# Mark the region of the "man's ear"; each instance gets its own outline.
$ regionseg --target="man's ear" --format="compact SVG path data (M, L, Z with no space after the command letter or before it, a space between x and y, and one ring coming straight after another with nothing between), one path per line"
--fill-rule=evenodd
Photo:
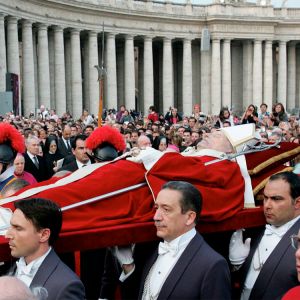
M40 232L40 242L43 243L48 241L50 237L51 232L49 228L43 228L45 229L41 229Z
M196 216L196 212L192 211L188 211L187 213L187 217L186 224L188 226L194 223L195 223Z
M296 198L294 202L294 206L296 210L300 210L300 196Z

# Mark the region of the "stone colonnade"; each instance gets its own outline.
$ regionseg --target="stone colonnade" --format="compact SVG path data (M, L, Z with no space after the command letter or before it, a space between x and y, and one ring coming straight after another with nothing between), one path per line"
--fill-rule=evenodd
M7 73L13 73L20 76L20 100L23 115L27 115L43 104L48 108L55 108L59 116L68 110L76 117L80 116L84 107L97 115L99 95L98 73L94 65L101 65L102 58L106 70L104 107L115 108L124 103L128 109L134 109L147 113L149 106L154 104L160 112L166 113L171 105L188 115L192 113L193 104L201 103L202 112L218 114L222 106L230 107L240 112L251 103L258 106L264 101L270 108L275 101L281 102L289 110L299 106L299 66L296 62L300 60L296 42L284 40L276 41L261 38L245 39L224 38L212 35L210 51L200 52L200 39L151 36L124 34L120 32L105 32L105 49L102 57L102 33L89 30L50 25L0 14L0 93L6 90L5 79Z

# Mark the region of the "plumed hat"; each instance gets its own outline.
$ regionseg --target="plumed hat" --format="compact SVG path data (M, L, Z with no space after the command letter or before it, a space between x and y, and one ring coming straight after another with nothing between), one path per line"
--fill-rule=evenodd
M23 136L19 133L17 129L11 125L7 123L0 123L0 162L4 164L8 164L12 162L16 156L18 152L22 154L25 150L25 145Z
M126 146L124 138L118 130L107 125L102 127L96 128L86 140L86 147L92 150L94 158L101 161L110 161L118 157L118 152L121 152L125 150Z
M256 144L260 138L255 129L255 125L256 124L252 123L250 124L246 124L229 127L225 127L220 129L225 135L228 139L234 150L237 152L241 151L245 144L252 145Z

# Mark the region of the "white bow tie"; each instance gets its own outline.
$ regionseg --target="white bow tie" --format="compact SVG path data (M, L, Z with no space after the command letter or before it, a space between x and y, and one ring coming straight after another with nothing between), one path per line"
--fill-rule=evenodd
M280 232L278 229L271 225L267 224L265 228L265 235L270 235L274 234L281 238L285 233L286 232Z
M22 263L17 261L16 263L17 265L17 269L18 275L22 276L23 275L28 276L32 276L34 272L35 269L33 265L31 268L29 268L25 265Z
M176 253L177 255L179 248L178 250L178 245L177 247L175 246L170 246L172 245L165 243L161 242L159 243L158 254L161 255L165 254L169 252L170 252L172 256L176 256Z

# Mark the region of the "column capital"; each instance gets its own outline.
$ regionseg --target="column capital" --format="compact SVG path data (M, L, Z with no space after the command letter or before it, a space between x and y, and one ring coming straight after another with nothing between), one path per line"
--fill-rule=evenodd
M22 21L22 25L26 27L32 27L33 22L29 20L25 19L23 20Z
M185 37L182 39L184 43L191 43L192 42L192 38L190 37Z
M255 43L253 44L261 44L263 40L262 38L255 38L253 42Z
M286 45L289 40L287 40L281 39L283 40L279 40L279 45Z
M211 37L212 42L215 43L220 43L221 38L217 36L212 36L214 37Z
M273 44L273 40L268 40L270 39L266 40L265 39L265 44L268 45L272 45Z
M150 42L151 41L152 43L153 37L154 36L149 35L147 35L143 37L144 41L149 41Z
M163 37L163 42L166 43L171 43L172 41L173 40L169 37Z
M223 38L223 43L231 43L231 40L233 40L229 38L225 38L224 40Z
M125 40L133 40L134 38L135 37L131 34L126 34L125 36Z
M44 23L39 23L37 24L38 30L47 30L48 29L48 25Z
M108 32L106 33L107 37L107 38L114 39L116 35L116 33L112 32Z
M64 28L62 26L58 25L54 25L53 28L54 32L60 32L64 30Z
M18 20L18 18L14 16L7 16L7 20L8 22L17 24Z
M7 15L2 12L0 12L0 20L4 20L4 19Z
M97 36L98 33L96 31L92 30L90 30L89 32L88 30L88 34L90 37L94 37Z
M80 30L76 28L71 28L70 31L71 35L79 35L80 34Z

